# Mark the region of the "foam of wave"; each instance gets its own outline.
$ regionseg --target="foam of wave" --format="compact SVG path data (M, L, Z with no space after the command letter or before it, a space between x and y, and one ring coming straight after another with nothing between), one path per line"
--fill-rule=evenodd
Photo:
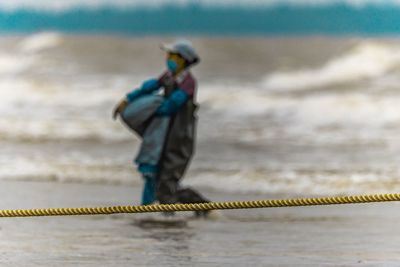
M15 55L0 53L0 74L16 74L28 69L33 65L36 60L34 57L28 57L21 55Z
M111 120L111 111L113 106L124 93L120 90L109 90L96 94L92 91L84 90L82 86L78 86L78 89L69 89L60 85L42 83L37 86L34 82L23 80L11 80L3 79L0 83L0 109L2 116L0 119L0 137L9 139L36 140L79 139L91 139L114 140L126 139L131 136L125 131L121 131L119 125ZM93 86L101 87L98 84Z
M22 41L18 46L21 51L27 53L34 53L38 52L55 47L61 44L62 40L62 36L58 33L52 32L45 32L41 33L38 33L31 36L29 36Z
M327 172L320 171L308 173L301 172L295 170L267 171L263 172L252 170L241 170L236 172L220 172L216 171L207 173L201 173L197 175L192 175L191 179L183 180L183 183L193 186L200 186L223 192L253 194L297 194L302 195L313 194L318 195L331 194L335 195L342 194L358 194L367 193L396 192L400 187L398 182L399 170L382 171L361 171L343 172L339 171Z
M202 86L198 99L200 103L200 114L202 122L207 122L200 138L223 137L252 142L286 135L290 137L300 136L304 137L311 136L313 141L340 142L348 140L384 139L387 125L396 131L400 126L400 108L397 104L400 100L400 96L393 95L389 97L358 93L313 95L303 99L271 94L265 91L248 88L227 88L223 85L215 85ZM124 89L116 90L112 88L128 88L128 86L113 86L107 89L102 87L102 79L90 87L101 89L95 91L85 90L78 83L74 89L60 84L50 84L37 86L29 81L13 81L1 80L0 85L0 110L2 114L0 121L0 134L3 138L24 139L83 139L126 140L132 137L129 133L121 129L121 125L111 120L110 114L114 105L124 93Z
M270 169L261 170L248 168L234 169L213 169L203 170L192 167L188 175L189 179L183 179L183 185L206 188L227 193L264 194L296 194L305 195L314 194L318 195L329 194L347 194L395 192L400 189L399 179L400 175L400 169L394 168L359 171L355 170L351 171L333 170L314 170L308 171L282 168L278 170ZM70 158L35 159L20 157L11 159L4 156L0 158L0 164L7 167L0 170L0 180L44 181L113 184L135 184L140 187L142 183L138 173L132 171L131 165L124 161L120 162L111 160L105 161L96 157L90 159L83 153Z
M278 72L272 73L265 77L262 85L271 90L294 90L309 89L357 81L364 79L371 79L379 77L387 73L396 67L400 65L400 48L371 42L366 42L360 44L347 54L331 60L324 65L317 69L309 69L287 72Z
M46 32L34 34L25 38L16 45L16 51L9 51L0 53L0 74L15 75L41 64L44 60L37 54L48 49L56 47L60 45L62 41L62 37L59 33Z
M0 179L5 180L39 181L70 182L93 183L103 183L108 184L123 183L127 184L140 183L139 175L134 173L128 164L125 168L119 166L115 168L115 162L110 163L110 162L99 161L98 159L87 159L84 155L80 155L80 159L73 161L61 161L58 158L58 161L47 160L45 161L28 159L26 158L0 159L1 166L7 166L7 168L2 168L0 171Z
M367 5L400 5L400 0L390 0L386 1L376 0L268 0L264 1L254 0L223 0L219 1L207 0L126 0L116 0L111 3L107 0L89 0L85 1L79 0L58 1L46 0L9 0L0 2L0 9L6 10L31 9L41 10L64 11L76 8L100 8L105 7L126 8L145 7L158 8L162 6L175 6L196 5L212 7L236 6L241 7L257 7L261 6L265 7L282 6L324 6L336 4L345 4L350 6L359 7Z
M388 126L396 130L399 126L400 116L399 95L372 94L348 91L341 93L311 94L301 99L287 94L270 93L272 89L289 90L306 89L314 87L322 91L324 86L369 78L379 80L400 64L400 53L396 47L368 41L361 44L345 55L330 61L320 68L306 72L271 74L264 83L226 85L222 83L202 84L198 97L201 107L201 120L211 124L210 129L203 128L202 137L229 137L233 139L251 142L278 137L285 133L288 137L311 136L324 142L330 141L341 142L347 139L366 140L383 137ZM56 75L49 70L57 69L57 73L63 73L63 68L57 61L46 63L39 76L19 75L20 72L38 68L44 60L50 58L46 53L48 48L62 49L63 37L52 33L43 33L23 38L15 50L0 53L0 73L4 76L0 81L0 136L4 138L19 139L82 139L125 140L131 137L121 126L110 119L111 110L115 104L135 82L132 77L102 76L104 75L78 77L79 69L74 69L73 76L77 78L70 81L52 80L46 79ZM395 79L391 84L397 84Z
M395 137L397 132L400 128L400 107L397 103L400 99L398 95L384 96L363 94L358 92L343 94L317 94L301 99L284 96L277 96L250 89L244 90L237 89L226 93L216 90L208 90L200 98L203 104L202 109L213 114L222 114L217 118L223 126L223 132L206 131L210 134L214 134L216 138L220 136L232 140L240 140L246 142L254 143L283 138L298 139L298 142L331 144L380 142ZM210 117L208 123L213 123Z

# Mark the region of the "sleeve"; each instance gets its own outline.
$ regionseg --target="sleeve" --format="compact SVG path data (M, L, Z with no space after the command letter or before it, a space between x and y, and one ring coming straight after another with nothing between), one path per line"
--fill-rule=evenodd
M180 85L179 83L179 88L186 92L187 93L189 97L193 97L193 96L195 92L196 86L196 82L192 76L188 76Z
M132 91L126 95L126 98L128 101L130 103L139 97L148 94L150 94L159 89L161 86L159 82L159 79L152 79L145 81L139 89L136 89Z
M177 89L166 99L164 100L156 112L156 115L161 116L170 116L176 114L179 110L186 102L189 98L189 96L185 91L181 89Z

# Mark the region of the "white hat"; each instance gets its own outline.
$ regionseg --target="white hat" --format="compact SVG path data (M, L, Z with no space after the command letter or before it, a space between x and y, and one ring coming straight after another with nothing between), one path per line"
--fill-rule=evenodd
M190 64L194 64L198 62L199 58L191 42L187 40L178 40L173 43L169 44L163 44L161 45L161 49L168 52L173 53L179 54L181 56Z

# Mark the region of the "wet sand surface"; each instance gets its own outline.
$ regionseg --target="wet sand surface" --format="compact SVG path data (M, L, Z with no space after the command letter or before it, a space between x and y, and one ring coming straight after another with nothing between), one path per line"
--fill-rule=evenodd
M398 266L400 261L400 239L398 203L381 203L356 205L224 211L218 219L199 220L187 219L191 214L179 214L177 219L171 219L169 223L137 225L143 218L162 218L158 214L24 218L0 218L0 266L7 266ZM8 209L126 205L137 204L140 193L139 187L119 185L100 185L67 183L2 181L0 185L1 198L0 209ZM281 196L226 194L203 191L207 196L216 201L275 198Z

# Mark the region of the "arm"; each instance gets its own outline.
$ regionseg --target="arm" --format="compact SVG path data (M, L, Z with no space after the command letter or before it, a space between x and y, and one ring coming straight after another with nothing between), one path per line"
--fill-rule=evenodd
M145 81L139 89L136 89L132 91L126 95L126 100L127 98L128 103L130 103L135 100L139 97L145 95L150 94L157 90L161 87L161 85L157 79L152 79Z
M155 79L152 79L145 81L139 89L134 90L126 95L126 97L120 101L114 109L113 112L113 119L115 120L119 114L121 114L124 110L128 104L135 100L139 97L147 94L151 94L153 92L157 90L161 87L159 80Z
M175 91L169 96L169 97L165 99L158 109L155 114L158 116L171 116L177 113L179 110L186 102L189 98L189 96L184 90L180 89L179 89Z

